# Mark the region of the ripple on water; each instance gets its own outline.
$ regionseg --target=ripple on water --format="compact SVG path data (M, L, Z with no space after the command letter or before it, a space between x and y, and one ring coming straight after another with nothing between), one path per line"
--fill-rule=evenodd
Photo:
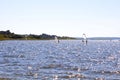
M19 80L35 80L33 79L40 80L82 80L120 80L120 61L119 56L120 58L119 50L120 52L120 47L119 42L105 41L100 41L92 40L94 41L89 41L87 45L83 45L80 40L64 40L57 44L52 41L53 40L49 40L43 41L45 40L37 41L32 41L28 40L30 41L4 41L0 42L0 75L1 77L12 78Z

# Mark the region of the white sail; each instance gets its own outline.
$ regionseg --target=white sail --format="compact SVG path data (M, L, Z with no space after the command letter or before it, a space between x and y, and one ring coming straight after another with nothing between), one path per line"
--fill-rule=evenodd
M57 36L55 36L55 40L58 44L59 42L59 38L58 40Z
M82 38L83 36L82 42L87 44L87 39L86 34L83 33Z
M83 39L86 40L87 39L86 34L83 34Z
M28 36L28 35L26 33L25 38L26 41Z

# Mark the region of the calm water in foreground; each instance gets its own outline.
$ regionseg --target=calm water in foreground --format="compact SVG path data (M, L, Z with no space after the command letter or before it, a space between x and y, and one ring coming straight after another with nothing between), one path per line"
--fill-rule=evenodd
M28 41L22 40L24 41L15 40L11 41L7 40L9 41L0 41L0 77L3 78L10 78L13 80L120 80L120 41L110 41L104 40L100 41L94 40L88 41L88 45L83 44L80 40L63 40L59 42L61 43L57 43L53 40L38 41L32 40L34 41Z

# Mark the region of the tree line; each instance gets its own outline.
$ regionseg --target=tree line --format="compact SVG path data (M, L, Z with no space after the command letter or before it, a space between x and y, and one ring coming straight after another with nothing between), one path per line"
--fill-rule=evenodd
M59 36L46 34L44 33L40 35L32 34L26 34L24 35L12 33L10 30L6 30L8 31L0 31L0 40L15 40L13 39L17 40L15 39L22 40L48 40L56 38L55 37L55 36L59 38L60 39L73 39L75 38L64 36L61 37Z

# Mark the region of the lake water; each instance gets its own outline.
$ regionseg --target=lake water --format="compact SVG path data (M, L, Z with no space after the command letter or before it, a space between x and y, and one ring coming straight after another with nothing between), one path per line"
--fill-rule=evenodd
M78 40L63 40L59 42L61 43L57 43L53 40L10 40L6 41L0 41L0 77L3 78L9 78L13 80L120 80L120 41L100 40L94 40L88 41L87 45L82 43L82 41Z

